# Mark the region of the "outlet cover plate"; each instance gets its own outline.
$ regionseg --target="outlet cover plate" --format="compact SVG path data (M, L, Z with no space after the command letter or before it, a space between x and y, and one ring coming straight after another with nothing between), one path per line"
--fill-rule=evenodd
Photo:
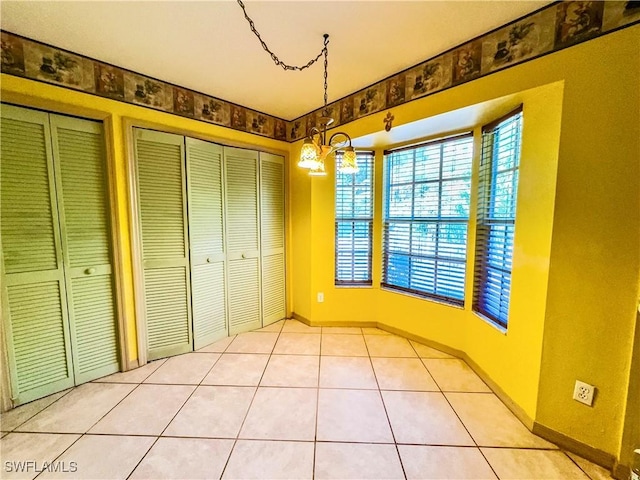
M595 387L584 382L577 380L576 381L573 394L573 399L588 406L592 406L595 389Z

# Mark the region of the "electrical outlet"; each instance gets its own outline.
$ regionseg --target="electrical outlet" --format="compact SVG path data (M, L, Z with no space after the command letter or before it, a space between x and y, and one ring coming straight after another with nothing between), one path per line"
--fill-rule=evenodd
M324 293L322 292L318 292L317 295L317 302L320 303L324 302Z
M576 379L573 395L573 399L589 406L592 406L595 389L595 387L580 381Z

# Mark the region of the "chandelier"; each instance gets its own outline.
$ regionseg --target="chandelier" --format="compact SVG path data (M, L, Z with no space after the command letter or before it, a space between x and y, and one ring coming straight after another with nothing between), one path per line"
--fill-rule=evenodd
M318 119L318 125L309 129L301 149L298 167L310 169L309 176L326 176L325 165L325 159L330 155L336 152L341 152L341 163L338 170L342 173L358 173L357 156L355 150L352 146L350 136L343 132L334 133L327 139L327 128L334 123L334 119L329 116L329 111L327 107L328 93L328 52L329 34L324 34L324 46L320 53L306 64L302 66L289 65L283 62L271 51L258 32L253 21L248 15L242 0L237 0L252 31L256 35L265 51L269 54L276 65L280 66L285 70L295 70L300 71L308 68L319 60L324 55L324 103L322 114Z

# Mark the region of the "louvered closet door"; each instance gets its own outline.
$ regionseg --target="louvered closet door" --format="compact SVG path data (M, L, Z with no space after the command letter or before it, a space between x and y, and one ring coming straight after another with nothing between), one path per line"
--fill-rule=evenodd
M51 149L48 114L4 105L1 112L0 188L1 206L1 234L3 267L2 310L8 354L13 404L21 404L74 385L68 323L63 264L55 191L53 159Z
M285 285L284 212L284 157L260 152L260 195L261 215L260 219L261 231L262 292L262 320L264 326L285 318L286 314Z
M147 333L148 360L183 353L192 350L192 339L187 224L184 145L183 137L164 133L135 129L139 212L141 231L144 285L145 316Z
M224 238L223 233L223 217L222 164L223 146L190 138L186 138L189 225L191 272L191 284L194 348L198 349L227 335Z
M86 382L119 371L117 332L110 245L110 235L103 128L101 123L54 115L50 119L61 230L73 357L76 384Z
M233 334L261 327L259 235L258 221L259 213L258 188L258 152L236 148L224 147L224 161L226 177L226 240L228 273L227 282L228 287L229 325L229 333Z

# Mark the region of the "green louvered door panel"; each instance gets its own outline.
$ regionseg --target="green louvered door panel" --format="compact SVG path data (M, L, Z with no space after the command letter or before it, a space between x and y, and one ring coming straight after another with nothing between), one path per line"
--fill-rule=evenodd
M189 273L189 254L187 225L184 140L181 136L136 129L135 138L137 169L139 212L141 231L148 355L149 360L192 351L192 336Z
M223 151L222 146L186 137L189 227L191 270L191 292L192 298L194 348L198 349L227 335L224 240L223 227L222 157Z
M276 155L260 152L260 198L261 214L260 218L261 232L262 298L262 317L263 327L286 317L285 282L285 255L284 232L284 158Z
M115 309L111 261L109 215L106 176L106 161L104 147L103 127L101 123L51 114L50 118L60 217L73 356L76 385L119 371L117 322Z
M2 265L2 313L6 337L13 403L18 405L74 385L61 245L55 191L54 172L48 118L46 113L2 105L0 132L0 174Z
M261 327L259 235L258 219L259 215L258 180L258 152L236 148L224 147L224 168L226 176L226 193L225 212L226 228L225 232L228 273L227 280L229 313L229 334L235 334Z

